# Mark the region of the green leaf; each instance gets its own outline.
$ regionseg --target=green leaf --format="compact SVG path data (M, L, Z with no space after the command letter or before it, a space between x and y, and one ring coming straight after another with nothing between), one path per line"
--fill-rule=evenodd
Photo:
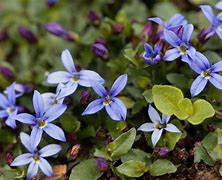
M16 142L16 139L14 134L4 129L0 129L0 137L4 137L5 138L0 138L0 143L5 144L11 144Z
M155 105L163 114L172 115L176 112L178 111L178 104L183 98L183 94L181 90L175 87L166 85L154 85L152 89L153 97L153 98Z
M127 49L125 49L124 52L124 57L128 59L130 61L138 68L140 66L141 62L142 61L137 61L139 60L135 58L135 54L137 54L132 50L134 49L129 48Z
M127 109L131 109L135 103L131 98L124 96L118 96L119 100L120 98L121 100L127 108Z
M170 132L166 132L165 138L167 147L171 150L173 150L177 142L178 142L182 135L182 133L176 133Z
M117 159L121 157L123 155L127 153L131 148L134 142L136 135L136 130L135 128L131 128L130 130L122 134L118 137L112 142L107 145L107 150L110 155L111 153L111 158L113 159Z
M134 160L141 161L146 163L146 165L150 165L152 161L151 161L150 157L151 159L151 154L145 152L139 149L132 149L130 150L129 151L129 152L121 157L121 160L123 163L127 161Z
M140 161L136 160L129 160L131 161L127 161L122 164L116 168L118 172L125 175L129 177L139 177L143 175L144 173L148 171L148 167L146 166L145 162Z
M143 94L143 95L145 99L148 103L152 103L153 102L153 98L152 91L150 88L150 90L146 90Z
M220 144L221 146L222 142L222 129L219 129L219 128L215 131L217 132L218 140L217 144Z
M193 114L187 119L191 124L196 125L201 123L206 119L210 117L214 116L215 112L215 111L211 104L205 100L201 99L200 99L196 101L195 101L193 105Z
M105 152L96 148L94 154L94 156L99 157L101 157L107 160L108 160L112 161L111 157L109 156L110 155Z
M79 130L81 123L80 125L80 121L78 121L76 117L71 115L72 114L65 114L60 118L60 122L62 127L65 131L70 133L72 132L76 132Z
M71 174L69 178L69 180L93 180L91 179L95 180L99 179L102 175L103 173L97 170L96 167L96 163L95 159L89 159L81 162L72 169Z
M207 151L203 146L200 146L196 148L194 154L194 162L197 163L195 162L200 162L202 160L207 164L211 166L213 166L215 162L211 157Z
M220 166L219 171L219 172L222 177L222 166Z
M183 74L173 73L169 73L171 74L167 74L166 77L169 82L174 85L180 88L186 88L188 84L188 80Z
M178 104L179 111L178 111L174 114L180 119L185 119L189 117L189 116L193 114L193 106L191 100L187 98L185 98L181 100Z
M150 171L150 175L153 176L160 176L162 175L176 172L177 168L176 167L173 163L166 159L159 159L155 161L151 166Z

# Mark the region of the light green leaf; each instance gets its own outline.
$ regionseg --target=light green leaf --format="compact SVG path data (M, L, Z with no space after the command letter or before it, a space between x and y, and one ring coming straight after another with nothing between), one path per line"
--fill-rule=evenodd
M166 132L165 138L167 147L171 150L173 150L177 142L178 142L182 135L182 133L176 133L170 132Z
M127 161L122 164L116 168L118 172L125 175L129 177L139 177L143 175L144 173L148 171L148 167L146 166L145 162L140 161L136 160L129 160L131 161Z
M193 106L191 100L187 98L182 99L178 104L178 106L179 110L174 114L180 119L185 119L189 117L189 116L193 114Z
M113 159L117 159L121 157L123 155L127 153L131 148L134 142L136 135L136 130L135 128L131 128L130 130L122 134L118 137L112 142L107 145L107 150L110 155L111 153L111 158Z
M109 156L110 155L105 152L96 148L94 154L94 156L99 157L101 157L107 160L108 160L112 161L111 157Z
M139 149L132 149L130 150L129 151L129 152L121 157L121 160L123 163L127 161L134 160L141 161L146 163L146 165L150 165L152 161L151 161L150 157L151 159L151 154L145 152Z
M97 170L96 167L96 163L95 159L89 159L81 162L73 168L71 174L69 178L69 180L93 180L91 179L95 180L99 179L102 175L103 173Z
M152 91L150 88L150 90L146 90L143 94L144 97L148 103L152 103L153 102L153 98Z
M150 175L155 176L160 176L162 175L176 172L177 168L176 167L173 163L166 159L159 159L155 161L151 166L150 171Z
M183 94L181 90L175 87L166 85L154 85L152 89L153 97L153 98L155 105L163 114L172 115L178 111L178 104L183 98Z
M67 132L76 132L79 130L81 123L80 125L80 121L78 121L76 117L71 115L72 114L65 114L60 118L60 122L63 129Z
M210 117L214 116L215 112L215 111L211 104L205 100L201 99L200 99L196 101L195 101L193 105L193 113L188 119L188 120L191 124L196 125L201 123L206 119Z

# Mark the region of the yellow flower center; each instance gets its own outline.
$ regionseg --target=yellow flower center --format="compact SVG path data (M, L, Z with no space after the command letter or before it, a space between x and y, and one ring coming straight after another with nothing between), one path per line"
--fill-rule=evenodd
M14 112L15 110L15 108L13 107L8 107L6 111L7 111L8 114L10 114Z
M201 75L207 79L210 79L211 76L209 71L203 71L202 70Z
M185 44L181 44L179 47L179 50L182 55L186 53L187 49L187 46Z
M79 80L80 79L78 75L74 75L71 80L73 81L71 82L77 83Z
M104 105L106 106L112 103L111 97L108 95L107 95L103 102Z
M40 120L39 118L38 123L39 128L44 128L47 124L47 122L41 119Z

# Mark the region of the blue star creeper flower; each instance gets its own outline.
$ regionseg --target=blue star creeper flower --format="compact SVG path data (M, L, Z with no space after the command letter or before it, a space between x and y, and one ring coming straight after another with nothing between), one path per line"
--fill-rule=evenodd
M111 118L112 119L117 121L124 120L126 119L126 115L127 111L125 106L120 99L116 98L117 95L122 91L125 86L127 82L127 74L122 74L124 75L119 76L114 83L111 88L110 91L107 91L102 85L97 82L92 81L92 87L94 90L101 98L98 99L93 101L90 103L82 114L82 115L93 114L99 111L103 108L105 107L105 108L107 112Z
M8 126L14 129L16 127L15 116L16 115L18 111L18 107L16 105L16 98L15 87L15 83L12 84L6 88L6 91L7 97L1 93L0 94L0 109L1 107L0 114L0 118L5 118L6 120L5 122L7 126Z
M216 17L212 9L209 5L201 5L200 7L206 18L210 21L211 25L210 31L211 30L212 32L210 33L215 33L220 37L218 38L222 39L222 13L219 13Z
M215 64L211 66L209 63L208 59L202 54L198 52L196 54L196 58L195 63L194 63L190 66L195 72L199 74L199 75L193 82L191 86L190 92L192 96L195 96L199 94L205 87L208 81L212 84L217 88L221 90L222 90L222 76L217 73L222 71L222 61L220 61Z
M12 166L22 166L28 164L29 164L29 167L28 167L26 179L29 180L38 173L38 169L40 168L43 173L47 176L53 176L53 171L51 166L45 158L46 157L52 156L56 154L60 151L61 151L61 146L60 146L56 144L51 144L44 147L38 151L36 147L38 146L33 146L31 137L25 133L21 132L20 134L20 138L22 143L29 152L21 155L14 159L14 161L9 165Z
M77 71L74 64L72 57L69 51L67 49L62 52L61 58L64 65L67 70L68 71L59 71L49 74L48 79L47 78L48 83L54 83L56 84L61 83L65 83L68 89L69 87L70 91L70 95L71 94L77 89L78 85L80 85L86 87L91 87L91 85L89 81L89 78L93 80L99 82L97 83L103 84L104 82L103 78L97 73L93 71L89 70L83 70Z
M173 48L167 51L166 52L163 58L164 60L168 61L172 61L181 56L182 60L183 61L189 64L192 60L195 55L196 49L191 46L189 42L194 28L192 24L187 24L189 25L185 25L183 29L182 36L180 37L173 32L174 31L166 30L165 28L164 33L164 37L165 39Z
M67 106L63 104L55 105L50 108L46 110L45 110L42 96L41 95L38 91L35 91L33 97L33 105L36 115L37 116L34 116L30 114L24 113L19 114L15 117L19 122L30 124L34 126L31 133L31 137L33 145L33 146L37 146L41 140L42 135L44 130L50 137L62 141L66 141L66 139L63 130L59 127L51 123L53 121L63 114L66 110Z
M141 125L138 129L138 130L146 132L153 132L151 138L151 139L153 146L155 146L161 137L162 134L164 130L171 132L180 133L181 131L174 125L170 123L169 124L170 116L163 114L162 115L162 119L156 110L150 105L149 104L148 113L148 114L152 123L145 123Z
M160 27L161 25L163 29L166 29L171 30L177 27L186 25L187 23L187 21L183 15L179 14L175 14L174 16L170 18L168 22L166 23L161 19L159 17L149 18L147 19L154 22L160 25Z
M161 47L160 43L156 43L153 49L148 43L145 43L144 46L145 52L143 54L143 58L146 64L153 65L159 63L161 60L161 51L162 47Z
M55 105L59 104L63 104L63 102L66 96L71 95L69 94L73 92L71 92L69 87L67 88L65 84L60 83L60 85L59 83L56 89L56 93L47 92L40 95L42 95L45 111L46 110L52 106Z

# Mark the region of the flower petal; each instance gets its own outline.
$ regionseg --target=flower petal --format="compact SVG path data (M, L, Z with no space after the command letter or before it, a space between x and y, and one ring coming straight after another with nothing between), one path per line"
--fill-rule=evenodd
M48 75L47 82L50 83L56 84L59 83L65 83L69 81L70 81L70 80L72 76L69 72L61 71L58 71L51 73Z
M165 24L163 20L158 17L153 17L155 18L148 18L148 20L152 21L162 26L163 27L165 27Z
M181 43L181 41L177 35L173 32L169 30L165 29L164 30L163 32L165 40L171 45L174 47L178 47Z
M68 49L67 49L63 50L63 51L61 55L61 58L64 65L67 70L71 73L76 72L76 70L73 59Z
M180 14L176 14L170 18L167 25L167 28L171 28L181 25L185 25L187 22L184 16Z
M48 162L43 158L40 157L40 161L39 166L42 172L47 176L53 176L54 174L52 168Z
M174 48L166 51L164 57L162 58L166 61L172 61L176 59L180 56L181 56L180 52L179 52L178 48Z
M31 139L29 135L23 132L20 133L20 138L21 142L29 152L33 153L35 149L33 147L31 144Z
M183 31L182 40L184 42L189 43L192 33L194 29L193 25L191 24L189 24L185 26Z
M220 1L215 4L215 8L220 9L218 10L222 10L222 1Z
M92 80L96 81L100 84L104 84L105 82L103 78L97 73L93 71L89 70L82 70L79 72L80 76L79 84L82 86L87 87L91 87L91 85L89 81Z
M150 58L150 54L151 56L154 52L153 53L153 48L147 43L145 43L144 46L145 52L145 56L149 56Z
M64 86L66 87L63 87L57 95L57 98L60 99L70 95L74 93L76 90L78 86L78 83L69 82Z
M105 106L107 112L111 119L118 121L122 120L126 120L124 119L126 115L123 113L126 113L124 109L120 108L119 104L114 100L113 102L108 105Z
M220 27L216 28L216 34L218 35L221 40L222 40L222 29L221 31L222 27L218 26Z
M35 126L34 126L31 132L30 138L31 140L31 145L33 148L34 149L38 146L40 142L42 137L43 131L42 129L38 127L38 125L37 125Z
M103 97L103 98L107 96L107 92L103 85L99 84L97 81L91 80L90 81L91 86L97 94L101 97Z
M87 107L82 114L82 115L93 114L101 110L104 106L102 99L98 99L93 101L87 106Z
M36 122L36 118L32 115L27 113L22 113L17 115L16 114L15 119L18 120L18 121L26 124L30 124L34 125L38 122Z
M126 107L121 100L117 98L113 98L113 103L117 103L116 104L119 108L118 107L120 115L121 116L121 120L125 120L126 118L127 111Z
M169 121L171 116L163 114L162 115L162 119L161 123L169 124L168 123Z
M213 74L212 72L211 77L209 80L216 88L221 89L222 89L222 76L218 74L214 73Z
M29 166L27 172L27 174L26 179L29 180L34 176L36 176L38 171L39 164L37 162L33 161L32 161Z
M4 118L8 116L8 113L4 110L0 110L0 118Z
M10 116L9 115L5 122L7 126L8 126L14 129L16 128L16 123L14 118Z
M112 86L110 90L110 95L112 96L116 96L123 90L126 85L128 77L127 74L122 74L124 75L119 76L115 81Z
M214 22L215 16L212 9L209 5L201 5L200 7L206 18L212 23Z
M51 144L49 145L48 145L42 148L39 152L40 156L43 157L47 157L52 156L56 154L60 151L61 151L61 146L56 144Z
M213 73L218 72L222 71L222 61L220 61L216 63L211 67L211 72L215 72Z
M11 105L15 105L16 101L15 87L15 83L12 83L6 90L7 92L8 100L10 104Z
M163 129L158 130L160 129L155 129L152 134L151 139L153 145L155 148L155 146L161 137L163 130Z
M66 140L65 135L62 129L59 127L51 123L48 123L46 127L44 129L45 132L51 137L58 140L65 142Z
M42 98L43 98L44 108L45 108L44 111L45 111L49 108L55 104L56 100L56 94L48 92L41 94Z
M171 132L180 133L181 132L175 125L171 124L167 124L166 128L164 128L165 130Z
M43 99L40 93L36 90L35 89L33 96L33 106L36 113L36 117L39 118L43 116L44 110L44 106Z
M138 130L146 132L151 132L155 130L154 125L153 127L153 123L145 123L141 125L138 129Z
M4 109L8 109L6 108L9 107L9 103L6 97L1 93L0 94L0 107Z
M30 153L27 153L23 154L15 158L14 161L9 165L12 166L20 166L28 164L31 162L33 156L34 155Z
M66 111L67 107L66 105L62 104L56 104L58 105L54 105L49 108L45 113L42 118L48 122L52 122L53 121L59 117Z
M208 80L201 75L199 75L193 82L191 86L190 92L192 97L193 97L199 94L205 87L208 81Z
M148 110L148 114L150 118L153 123L160 123L161 121L160 115L158 113L151 105L149 105Z

